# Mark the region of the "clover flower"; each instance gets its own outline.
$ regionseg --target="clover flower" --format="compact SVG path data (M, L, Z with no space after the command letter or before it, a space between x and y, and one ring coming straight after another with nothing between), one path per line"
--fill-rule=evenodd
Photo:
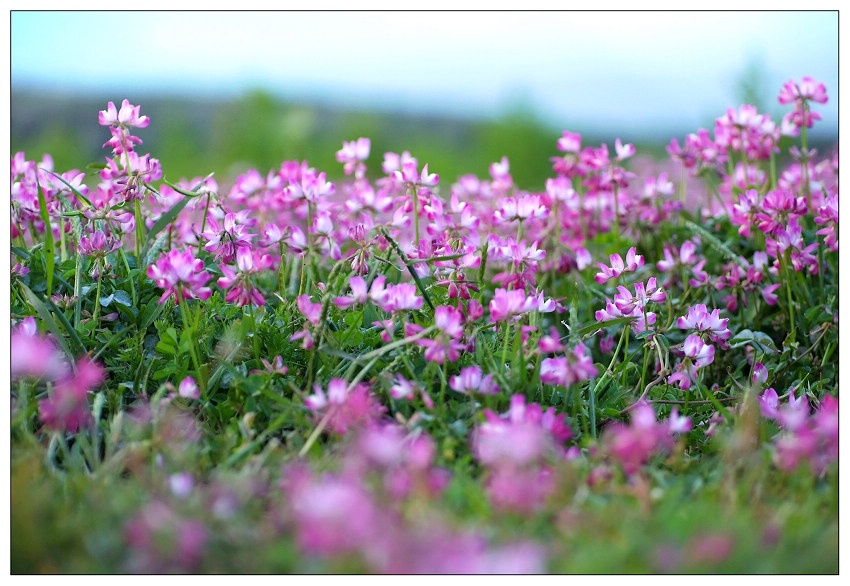
M154 264L148 267L147 273L148 277L156 281L158 287L165 290L159 301L161 305L164 301L174 294L175 304L179 304L183 299L206 299L211 296L212 290L204 285L213 277L205 271L203 261L194 257L192 250L172 250L162 255Z
M46 427L58 431L67 431L74 433L87 424L91 417L90 407L88 401L88 391L100 384L105 379L105 370L96 363L86 358L78 360L76 373L63 376L55 385L49 397L39 401L38 405L40 418Z
M370 139L361 137L355 141L347 142L342 143L342 149L336 152L336 160L344 164L344 171L346 175L355 174L356 178L361 178L365 175L366 167L363 162L369 157L371 144Z
M498 394L499 388L497 384L493 382L493 375L489 374L482 377L482 372L480 367L474 365L460 369L460 374L450 377L449 382L450 387L454 390L461 393L470 394L493 395Z
M601 271L595 275L595 279L599 284L603 284L612 278L616 278L626 272L632 272L644 264L644 256L636 254L636 247L632 247L628 250L625 262L619 254L613 254L609 255L611 266L609 267L601 263L597 263Z
M314 385L314 393L304 398L304 405L311 411L327 418L327 429L341 435L346 433L353 427L361 426L378 418L386 410L370 393L368 385L361 383L349 389L349 384L343 379L334 378L329 382L327 394L318 383Z
M251 249L251 240L255 235L245 232L248 209L238 213L226 213L221 224L213 217L209 217L209 229L200 234L208 241L204 249L215 254L214 259L229 263L236 260L237 252L242 248Z
M640 402L632 412L630 421L628 425L618 422L611 425L606 431L604 439L609 454L621 464L625 473L630 476L637 472L649 459L653 454L666 451L673 447L674 434L688 432L692 426L690 418L682 417L674 410L666 422L658 422L653 408L647 402Z

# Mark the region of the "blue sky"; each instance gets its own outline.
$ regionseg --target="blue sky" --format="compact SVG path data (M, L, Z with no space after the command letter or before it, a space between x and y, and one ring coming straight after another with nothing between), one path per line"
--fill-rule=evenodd
M625 138L636 133L708 126L729 107L741 104L740 82L748 70L757 70L764 82L766 110L779 115L786 110L775 101L783 81L809 74L827 85L830 101L820 108L823 129L837 126L838 81L838 17L836 12L506 12L491 13L387 12L13 12L11 20L11 88L34 88L54 92L103 93L103 101L156 92L206 96L232 96L260 87L286 98L315 99L341 106L386 108L402 111L492 117L517 104L528 104L547 122L565 128L595 127L607 131L621 130Z

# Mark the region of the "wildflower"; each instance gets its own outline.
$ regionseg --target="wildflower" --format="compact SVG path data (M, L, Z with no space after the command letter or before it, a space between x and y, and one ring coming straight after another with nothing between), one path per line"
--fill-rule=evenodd
M476 366L471 366L461 369L460 374L450 377L449 384L451 388L458 392L468 394L475 393L483 395L491 395L498 394L499 389L498 385L493 382L493 375L491 374L482 377L482 372L480 367Z
M490 322L492 323L511 320L519 316L535 309L537 302L534 297L527 297L522 290L508 290L499 288L495 290L493 299L490 302Z
M815 233L825 236L824 244L833 252L838 251L838 194L833 194L826 198L824 205L819 208L817 215L814 219L815 225L824 226Z
M548 209L543 203L539 195L533 194L525 194L519 198L509 197L502 199L500 208L496 211L494 216L497 222L506 222L517 221L522 222L528 219L544 219L548 214Z
M214 217L209 218L210 229L200 234L208 241L204 248L208 251L215 254L215 260L221 260L226 263L233 262L236 258L238 250L242 248L251 249L251 239L255 235L243 232L246 227L244 223L247 217L248 210L244 210L238 214L232 213L225 214L222 225L218 223Z
M368 298L367 285L363 277L357 276L351 276L349 283L351 290L351 296L339 296L334 299L334 303L338 308L343 309L355 304L362 304L366 302Z
M12 330L10 344L11 348L10 365L12 380L24 377L32 377L47 380L56 380L64 376L68 371L68 366L63 355L53 339L38 334L35 319L31 317L27 317L16 327Z
M597 374L597 370L591 358L583 345L578 345L567 356L552 358L547 358L542 361L540 371L540 381L546 384L555 384L567 387L575 383L587 380Z
M229 303L235 303L242 307L253 304L259 306L265 305L265 300L256 287L252 283L250 276L259 272L261 268L254 264L254 254L249 248L240 248L237 252L237 266L239 270L238 274L227 265L219 265L223 275L217 281L218 286L224 289L229 289L225 296L225 300Z
M200 392L196 382L192 377L188 376L182 380L178 388L178 394L182 397L192 399L200 399Z
M327 394L318 383L314 385L314 393L304 399L305 407L314 412L322 412L322 416L327 418L327 429L338 434L344 434L352 428L372 421L381 415L385 409L372 397L366 384L360 383L349 389L349 384L342 379L334 378L329 382Z
M714 346L709 344L705 344L699 336L695 334L691 334L686 339L683 346L683 349L686 356L695 360L695 367L700 368L712 363L714 358Z
M121 106L120 110L117 110L113 102L108 102L107 109L103 111L100 111L98 119L100 125L108 126L112 125L122 127L134 127L143 128L147 127L150 121L148 116L140 116L140 106L132 106L127 99L124 99Z
M597 283L602 284L613 278L619 277L622 273L635 271L639 267L644 265L644 256L636 254L636 248L632 246L627 253L625 263L619 254L608 255L612 266L609 267L601 263L597 263L601 270L595 277Z
M100 230L96 230L91 236L85 235L80 238L79 246L79 250L82 254L98 258L102 258L121 247L121 241L110 236L109 238Z
M353 172L357 178L361 178L365 175L366 167L363 162L369 157L371 143L369 138L361 138L355 141L344 142L341 150L337 151L336 158L338 162L344 163L344 171L346 175L351 175Z
M67 374L57 382L51 395L46 399L39 401L39 417L48 428L58 431L67 431L75 433L89 421L91 416L87 395L89 390L99 385L105 377L105 372L103 368L86 357L78 361L76 374Z
M622 286L618 286L618 295L615 295L614 302L617 308L625 315L631 314L636 308L642 311L650 301L657 303L663 303L666 299L666 295L661 287L657 287L656 277L652 277L645 283L635 283L635 295L633 298L629 290Z
M628 425L616 421L606 432L605 440L609 453L620 462L626 475L631 475L638 471L642 465L648 461L652 454L668 450L673 446L673 434L690 430L690 423L689 418L681 418L676 411L671 414L672 421L668 420L666 424L657 422L653 408L647 403L641 401L632 412L631 419Z
M728 318L721 319L719 315L719 309L714 309L709 314L705 304L697 304L694 306L690 307L686 316L678 317L677 324L680 329L693 329L701 332L707 332L711 341L720 343L722 348L726 341L731 337L731 331L727 328Z
M437 337L433 339L428 338L416 341L419 346L426 348L425 359L441 364L447 359L453 362L459 357L458 351L465 348L459 341L463 334L463 314L453 306L438 306L434 313L434 322L439 331Z
M163 254L157 262L149 266L147 272L148 277L156 281L157 286L165 290L159 301L160 305L173 294L175 299L175 304L179 304L183 299L208 299L212 293L211 289L205 286L212 276L204 270L203 260L195 258L191 250L172 250L167 253Z

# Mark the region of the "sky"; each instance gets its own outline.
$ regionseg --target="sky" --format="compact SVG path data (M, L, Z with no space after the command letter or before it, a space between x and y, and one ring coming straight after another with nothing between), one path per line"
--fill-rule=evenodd
M555 126L620 130L626 138L636 133L667 133L670 129L708 127L728 108L742 104L741 81L756 75L766 111L780 115L787 110L775 101L782 83L808 75L826 84L830 101L819 108L824 129L837 127L838 95L838 12L641 12L13 12L11 16L11 89L104 94L104 100L118 101L139 92L233 98L251 89L264 89L282 98L319 101L337 106L491 118L521 106L531 107L540 119Z

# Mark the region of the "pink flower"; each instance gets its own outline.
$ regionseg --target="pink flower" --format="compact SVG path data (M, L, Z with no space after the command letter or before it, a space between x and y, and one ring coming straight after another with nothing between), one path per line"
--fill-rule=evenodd
M525 293L521 290L508 290L500 288L495 290L494 296L489 305L491 323L510 320L535 309L537 303L534 297L526 297Z
M565 387L589 379L597 374L597 370L591 358L583 345L579 345L569 354L563 357L547 358L542 361L540 369L540 381L546 384L556 384Z
M791 80L785 83L780 91L778 100L781 105L808 100L823 104L827 103L827 97L825 85L816 81L812 77L804 76L799 84Z
M361 137L355 141L348 142L344 142L341 150L337 151L336 158L338 162L344 163L344 171L347 176L353 173L359 178L365 176L366 167L362 162L369 158L371 144L370 139Z
M246 220L248 209L238 214L232 213L227 213L221 226L213 217L209 218L210 229L200 234L208 241L204 248L208 251L215 254L215 260L221 259L226 263L233 262L239 249L244 248L251 249L251 240L254 235L244 232L246 226L242 222Z
M471 366L461 369L460 374L450 377L449 383L451 388L457 392L469 394L493 395L498 394L499 389L498 385L494 383L492 374L482 377L482 372L480 367L476 366Z
M342 379L334 378L329 382L327 394L317 383L314 387L314 393L303 400L308 409L317 413L321 412L322 417L328 416L327 429L339 434L344 434L353 427L363 425L378 418L386 410L371 396L368 386L362 383L356 385L350 389L348 383Z
M627 253L625 263L619 254L608 255L612 266L610 268L601 263L597 263L601 270L595 277L597 283L602 284L606 282L610 279L619 277L622 273L635 271L639 267L644 265L644 256L636 254L636 248L632 246Z
M51 395L46 399L39 401L39 417L48 428L58 431L67 431L75 433L89 421L91 416L87 395L89 390L97 386L104 380L105 371L102 367L86 358L78 360L77 374L69 374L62 378L55 386Z
M12 380L24 377L33 377L46 380L56 380L66 375L68 371L68 366L62 353L52 339L38 334L34 317L27 317L12 331L10 344L11 348L10 365Z
M106 126L114 125L122 127L134 127L143 128L147 127L150 121L148 116L140 116L140 106L132 106L127 99L124 99L121 106L120 110L117 110L113 102L108 102L107 109L99 113L99 124Z
M217 285L223 289L229 289L224 299L229 303L235 303L242 307L253 304L259 306L265 305L265 300L252 282L250 276L260 271L260 267L254 265L254 253L249 248L240 248L237 252L237 265L240 273L236 273L227 265L219 265L223 276L217 280Z
M615 150L617 154L617 160L623 160L629 158L635 154L635 148L633 144L629 144L623 145L620 139L618 137L615 141Z
M195 380L192 377L188 376L182 380L178 388L178 394L182 397L192 399L200 399L200 392Z
M753 373L753 384L763 384L767 381L768 375L768 371L764 364L756 362L754 366Z
M657 422L655 412L649 404L641 401L632 412L631 419L629 425L617 422L610 426L606 432L604 440L611 456L620 462L626 474L631 475L638 471L642 465L646 463L654 453L669 450L673 444L673 434L689 430L691 425L689 419L678 417L678 411L671 413L671 418L666 424Z
M518 198L508 197L501 200L501 207L495 212L494 216L497 222L523 221L532 218L542 219L548 215L548 209L542 201L539 195L533 194L526 194Z
M195 258L191 250L182 251L178 250L172 250L162 256L155 264L149 266L147 272L148 277L155 280L158 287L165 290L159 301L160 305L173 294L175 298L175 304L179 304L182 299L208 299L212 293L211 288L203 286L210 280L211 275L204 271L203 260Z
M103 231L99 230L95 230L90 237L87 235L81 236L79 244L79 252L84 255L98 258L102 258L121 247L122 244L120 240L111 236L107 237Z
M321 310L322 306L321 303L314 303L310 301L310 296L303 294L296 299L296 306L301 313L309 322L315 326L318 325L321 315Z
M516 465L524 465L538 462L548 451L560 446L573 435L564 421L565 414L557 415L551 406L545 413L537 403L526 406L524 395L514 395L511 399L511 406L509 411L500 417L489 410L485 410L486 421L477 428L473 438L473 451L477 459L483 464L490 466L509 464Z
M700 368L712 363L714 358L714 346L709 344L705 344L699 336L695 334L691 334L686 339L683 346L685 356L689 357L695 360L695 367Z

